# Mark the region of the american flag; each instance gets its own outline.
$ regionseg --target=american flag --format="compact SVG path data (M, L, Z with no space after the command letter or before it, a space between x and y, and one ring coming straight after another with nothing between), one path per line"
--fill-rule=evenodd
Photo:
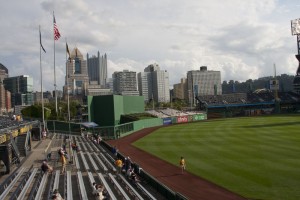
M59 39L61 35L60 34L58 28L56 24L56 22L54 14L53 13L53 18L54 32L54 39L57 40Z

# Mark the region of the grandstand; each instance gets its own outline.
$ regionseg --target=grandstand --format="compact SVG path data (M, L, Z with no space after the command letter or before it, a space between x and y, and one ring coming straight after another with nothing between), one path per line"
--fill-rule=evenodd
M198 103L198 109L207 111L207 119L239 116L249 116L265 114L276 113L285 113L298 112L300 109L299 105L300 101L300 95L296 93L292 92L279 92L275 102L275 94L271 91L267 89L260 89L250 93L236 93L219 95L215 95L197 96L196 99Z
M172 117L185 116L197 114L203 113L205 112L197 111L188 111L186 112L170 108L166 108L162 109L152 110L145 111L145 112L155 116L159 118L167 118Z
M218 95L213 95L197 96L196 98L197 100L206 104L209 106L217 105L238 104L244 104L259 103L274 102L275 97L273 92L269 90L265 89L261 89L257 90L252 93L237 93ZM279 100L284 103L286 102L295 103L300 101L300 95L292 92L281 92L279 93L278 94Z

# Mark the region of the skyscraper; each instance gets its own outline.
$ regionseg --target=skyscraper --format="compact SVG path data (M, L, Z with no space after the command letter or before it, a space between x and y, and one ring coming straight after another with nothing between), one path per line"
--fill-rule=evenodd
M138 73L138 87L140 95L144 96L146 102L152 99L156 102L170 102L169 78L169 73L166 71L160 70L160 69L159 65L155 63L150 65L145 68L143 72Z
M11 95L9 91L5 90L4 86L3 81L5 78L8 78L8 70L5 66L0 63L0 113L9 111L11 107Z
M200 70L196 70L188 71L187 74L187 87L189 94L189 100L193 102L194 103L195 96L208 95L221 95L222 93L221 79L221 75L220 71L213 71L207 70L207 66L202 66L201 65Z
M89 83L89 80L87 66L87 62L83 57L81 53L77 47L76 46L71 53L70 57L70 61L66 61L66 76L64 90L64 94L66 95L68 90L69 95L77 96L78 97L82 97L86 95L86 89Z
M113 93L119 95L131 95L138 96L139 94L139 92L137 90L137 83L136 72L125 70L121 71L123 72L114 72L112 76L113 80Z
M173 85L173 88L174 94L173 98L178 99L184 100L188 100L188 93L187 84L187 80L186 78L182 78L180 83L176 84Z
M21 76L11 77L5 78L3 82L5 89L11 92L11 102L13 108L16 105L32 105L33 103L33 78L27 75L23 75Z
M138 86L139 94L142 96L144 96L144 101L147 102L151 99L152 99L152 86L151 73L149 72L139 72L137 75L138 82Z
M5 66L0 63L0 82L3 82L4 78L7 78L8 76L8 70Z
M107 55L105 54L101 56L100 55L99 50L96 57L95 55L91 57L90 58L88 53L87 56L87 63L89 80L90 82L95 81L99 84L101 88L106 88L107 78Z

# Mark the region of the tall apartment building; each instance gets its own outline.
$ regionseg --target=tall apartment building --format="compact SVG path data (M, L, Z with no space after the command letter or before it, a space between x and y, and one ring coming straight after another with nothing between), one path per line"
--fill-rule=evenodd
M48 103L50 102L48 101L53 99L53 96L51 92L49 91L45 91L47 92L43 92L43 99L44 103ZM37 91L33 93L34 95L34 102L39 103L43 102L42 101L42 93ZM59 95L59 92L58 93Z
M154 97L152 97L152 92L148 92L151 91L152 91L152 82L151 73L149 72L139 72L137 75L138 85L138 89L140 96L144 96L144 101L147 102Z
M113 82L113 93L119 95L138 96L139 96L139 92L137 90L137 83L136 72L128 71L129 70L124 70L121 72L115 72L112 74Z
M16 106L17 105L33 105L34 101L33 100L33 78L27 75L21 75L23 76L9 77L4 79L3 82L5 89L9 91L11 94L11 101L12 107Z
M155 102L170 102L169 78L169 73L166 71L160 70L160 68L158 64L151 64L145 68L143 72L138 73L138 87L140 95L144 96L145 100L145 101L149 101L150 99L154 99Z
M0 82L0 114L2 114L2 113L6 108L5 103L6 105L5 96L5 91L6 91L2 82Z
M88 53L87 56L87 60L88 74L90 83L93 82L97 82L98 85L100 85L100 88L106 88L107 78L107 55L105 54L101 56L100 55L99 50L96 57L94 54L91 58Z
M188 100L188 93L187 84L187 80L186 78L182 78L180 83L176 84L173 85L173 98L183 100Z
M5 66L0 63L0 114L4 112L9 112L11 108L11 93L9 91L5 90L4 83L3 85L3 80L6 78L8 78L8 70Z
M188 71L187 74L187 85L189 100L190 101L194 104L195 100L195 96L208 95L220 95L222 94L221 75L220 71L213 71L207 70L207 66L202 66L201 65L200 70L196 70Z
M10 111L11 109L11 94L7 89L6 91L2 82L0 82L0 114L2 113L6 113Z
M66 63L66 73L64 91L64 95L65 99L66 97L69 92L69 95L74 97L83 98L86 94L86 90L89 84L89 79L87 66L87 62L88 61L84 60L83 56L77 47L75 48L74 48L70 55L69 59Z
M0 63L0 82L4 82L2 81L6 78L8 78L8 70L5 66Z

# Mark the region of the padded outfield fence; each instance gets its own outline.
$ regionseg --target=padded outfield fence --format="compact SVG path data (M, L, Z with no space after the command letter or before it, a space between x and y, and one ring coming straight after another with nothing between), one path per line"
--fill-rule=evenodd
M58 132L67 134L78 135L82 134L84 132L83 129L87 129L87 131L93 134L100 135L104 139L115 139L120 138L142 129L147 128L166 125L185 123L188 123L207 119L206 113L197 114L181 116L162 118L153 118L140 120L132 122L114 126L108 126L100 127L102 126L96 127L88 128L84 126L84 123L77 123L57 121L47 121L47 129L51 132Z

